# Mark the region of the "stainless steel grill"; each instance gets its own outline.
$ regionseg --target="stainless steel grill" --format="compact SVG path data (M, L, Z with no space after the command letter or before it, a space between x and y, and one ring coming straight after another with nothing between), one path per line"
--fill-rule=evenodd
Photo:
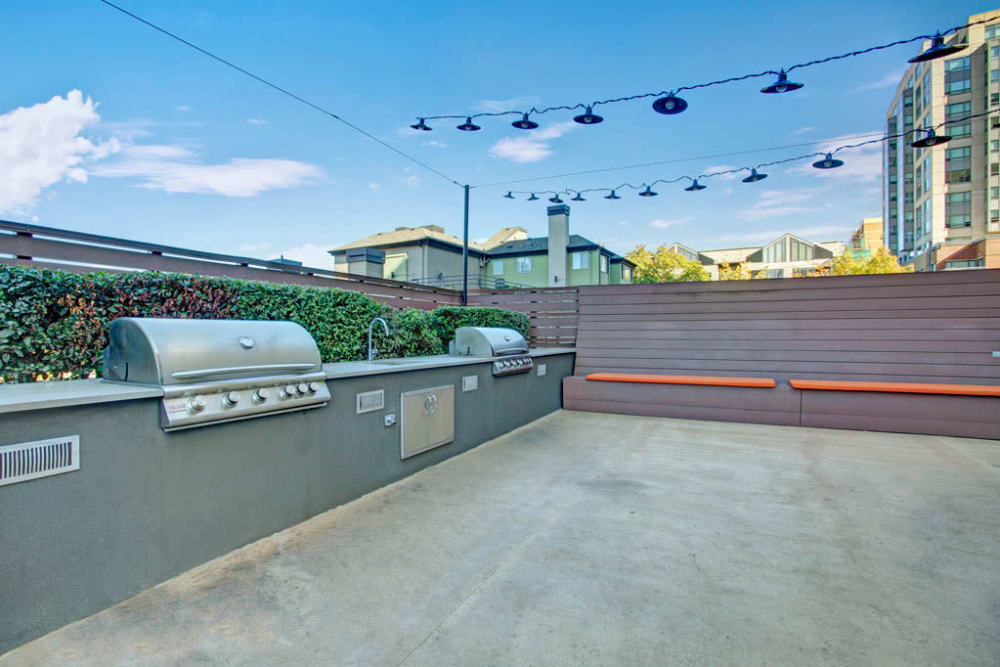
M529 372L533 366L533 361L528 352L528 346L524 337L516 330L505 328L473 327L461 327L456 329L453 350L456 355L494 358L492 372L494 376L506 375Z
M316 343L305 329L291 322L139 318L121 318L111 322L108 347L104 350L104 380L160 385L165 393L162 403L161 426L168 431L320 407L331 400Z

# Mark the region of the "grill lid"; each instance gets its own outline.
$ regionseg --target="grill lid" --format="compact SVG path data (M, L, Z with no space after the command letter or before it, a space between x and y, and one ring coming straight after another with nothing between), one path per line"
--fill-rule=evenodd
M183 384L255 376L299 374L322 369L319 351L310 334L300 325L288 321L215 320L148 318L118 318L110 324L108 347L104 350L104 377L113 380L162 385Z
M461 327L456 329L454 343L454 354L465 356L490 357L524 354L528 353L528 346L524 337L517 330L506 328L476 327Z

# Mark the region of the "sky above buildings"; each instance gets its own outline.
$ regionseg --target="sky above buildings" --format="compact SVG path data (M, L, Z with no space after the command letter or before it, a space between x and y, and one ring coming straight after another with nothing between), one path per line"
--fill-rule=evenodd
M449 3L212 2L187 0L159 3L120 0L117 4L338 114L458 181L472 186L643 163L673 161L669 164L471 189L470 238L481 240L503 226L524 226L533 237L547 234L546 202L503 199L505 191L607 187L758 164L850 142L841 137L877 134L906 60L917 49L904 46L794 72L804 89L784 95L761 95L766 78L685 92L690 108L675 117L655 114L648 99L601 106L605 122L592 127L573 123L570 111L537 116L539 131L510 128L511 117L483 119L480 133L458 132L455 121L430 122L432 133L409 130L417 116L568 104L654 91L780 67L950 27L989 7L963 2L891 2L797 3ZM8 57L0 90L0 218L165 244L261 257L285 256L328 267L327 249L363 236L401 226L436 224L461 235L462 189L324 116L142 25L96 0L8 0L1 9ZM617 202L594 196L571 204L570 230L623 253L635 245L678 241L699 249L760 244L788 230L812 240L847 240L862 217L880 215L880 147L842 152L844 168L819 172L804 162L765 169L770 177L753 185L722 177L704 181L709 189L690 194L679 184L657 186L658 197L642 198L627 190Z

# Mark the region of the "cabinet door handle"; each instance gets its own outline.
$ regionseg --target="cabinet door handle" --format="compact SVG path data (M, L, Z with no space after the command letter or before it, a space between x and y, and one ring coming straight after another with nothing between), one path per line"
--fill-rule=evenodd
M438 403L436 395L432 395L425 396L424 407L424 411L425 415L429 415L433 414L437 411Z

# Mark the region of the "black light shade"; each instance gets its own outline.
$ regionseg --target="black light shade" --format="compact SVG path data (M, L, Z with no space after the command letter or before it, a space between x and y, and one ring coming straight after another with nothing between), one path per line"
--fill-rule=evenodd
M772 94L788 92L800 89L804 86L804 84L788 80L786 72L782 69L778 75L778 80L774 83L761 89L762 93Z
M597 124L603 122L604 118L599 115L593 114L591 106L587 106L584 114L578 115L573 118L575 122L583 124Z
M653 191L652 191L650 186L647 186L645 190L640 192L638 196L649 197L656 196L659 194Z
M416 124L410 125L411 129L426 131L430 131L432 128L426 125L424 118L420 118Z
M558 204L563 203L563 201L559 196L558 194L554 194L553 196L549 198L549 201L553 203Z
M575 196L570 200L575 201L587 201L582 197L581 193L577 192Z
M706 189L706 186L699 184L698 179L694 179L691 185L683 189L690 192Z
M833 158L832 153L827 153L825 157L822 159L813 163L812 166L818 169L830 169L842 166L845 163L841 160Z
M477 131L481 129L481 127L473 123L472 122L471 117L467 117L465 122L457 126L457 129L464 131Z
M531 193L530 197L526 200L529 201L535 201L539 199L536 195L535 193Z
M908 62L913 63L924 62L948 56L959 52L965 49L967 45L945 44L944 39L940 32L937 32L932 39L932 44L927 50L908 60Z
M508 191L504 196L504 198L513 199L515 199L515 197L513 196L511 191Z
M951 140L951 137L947 135L937 135L933 129L927 129L925 138L913 141L910 146L917 148L926 148L946 143Z
M604 196L605 199L614 200L621 199L621 197L616 194L614 190L612 190L609 195Z
M520 129L529 130L538 128L540 126L538 124L530 120L526 112L521 119L510 124L514 127Z
M755 168L752 168L750 175L741 180L742 182L749 183L754 183L767 178L767 174L761 174L757 172Z
M677 114L682 112L688 107L688 103L683 99L674 95L672 92L666 96L655 100L652 105L653 110L659 113L669 115Z

